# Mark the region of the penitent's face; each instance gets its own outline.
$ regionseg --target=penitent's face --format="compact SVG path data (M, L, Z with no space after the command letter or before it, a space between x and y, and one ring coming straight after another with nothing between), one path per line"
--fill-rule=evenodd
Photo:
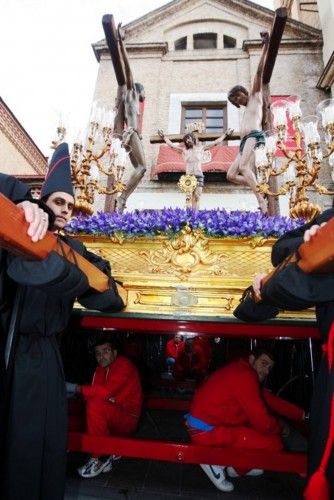
M108 342L106 343L95 347L95 355L97 362L101 367L106 368L110 366L116 358L117 356L117 352Z
M67 193L63 192L55 192L51 193L46 202L46 205L52 210L55 215L54 229L63 229L64 227L70 219L72 215L74 207L74 200L73 196Z
M249 358L249 362L252 367L257 373L260 383L264 382L264 381L269 374L272 369L274 365L274 361L266 354L264 353L259 356L256 359L254 355L250 355Z

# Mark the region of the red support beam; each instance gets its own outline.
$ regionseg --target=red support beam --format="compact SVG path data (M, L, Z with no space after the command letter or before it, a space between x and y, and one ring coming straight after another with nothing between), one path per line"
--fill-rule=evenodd
M185 333L204 334L216 336L231 337L266 338L291 338L302 339L311 338L316 339L320 338L318 329L313 321L276 320L272 320L265 323L253 324L245 323L229 318L223 321L222 317L202 320L198 319L188 320L157 316L156 318L142 317L141 319L138 314L132 317L129 315L125 316L93 314L86 311L81 315L75 315L73 318L74 326L91 329L101 329L115 331L121 330L156 334L180 332Z
M203 463L213 463L219 465L224 465L228 464L234 467L246 468L259 468L267 470L306 474L306 454L282 452L275 452L263 450L255 450L213 447L182 443L116 437L96 436L69 432L68 447L70 451L85 452L91 454L102 455L113 454L144 459L196 464Z

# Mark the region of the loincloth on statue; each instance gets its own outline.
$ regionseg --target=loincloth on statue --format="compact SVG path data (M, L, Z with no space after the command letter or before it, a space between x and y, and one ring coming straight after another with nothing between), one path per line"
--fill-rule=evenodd
M141 137L137 129L133 128L134 127L130 127L123 131L122 136L122 146L125 147L129 145L130 141L131 138L133 134L137 134L140 140L141 138Z
M239 149L240 147L240 154L242 154L244 148L247 140L250 138L255 138L256 140L256 145L257 147L263 145L264 147L265 143L265 133L261 130L252 130L241 139Z

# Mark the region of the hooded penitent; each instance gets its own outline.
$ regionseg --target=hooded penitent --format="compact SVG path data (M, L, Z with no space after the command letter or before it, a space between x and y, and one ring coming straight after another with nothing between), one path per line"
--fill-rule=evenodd
M47 174L41 190L41 199L49 195L54 192L64 192L74 196L71 174L71 170L69 149L67 143L61 143L54 152L50 161Z

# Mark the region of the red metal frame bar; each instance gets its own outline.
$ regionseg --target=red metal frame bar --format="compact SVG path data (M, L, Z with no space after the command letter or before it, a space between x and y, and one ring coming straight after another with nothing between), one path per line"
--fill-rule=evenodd
M114 316L92 315L88 314L73 317L74 325L82 328L116 330L122 330L161 334L162 333L173 333L177 332L186 333L204 334L216 336L234 337L239 336L257 338L290 338L303 339L310 338L319 339L319 332L315 324L299 324L295 321L280 323L271 322L267 323L253 324L238 322L222 322L221 319L215 322L214 318L206 321L192 320L167 319L159 317L155 318L121 317Z
M306 454L282 452L275 452L263 450L255 450L202 446L172 442L163 442L150 440L100 436L92 436L85 434L70 432L68 442L69 450L99 455L114 454L151 460L153 459L174 462L199 464L200 463L213 463L219 465L229 465L242 468L260 468L268 470L306 474Z

